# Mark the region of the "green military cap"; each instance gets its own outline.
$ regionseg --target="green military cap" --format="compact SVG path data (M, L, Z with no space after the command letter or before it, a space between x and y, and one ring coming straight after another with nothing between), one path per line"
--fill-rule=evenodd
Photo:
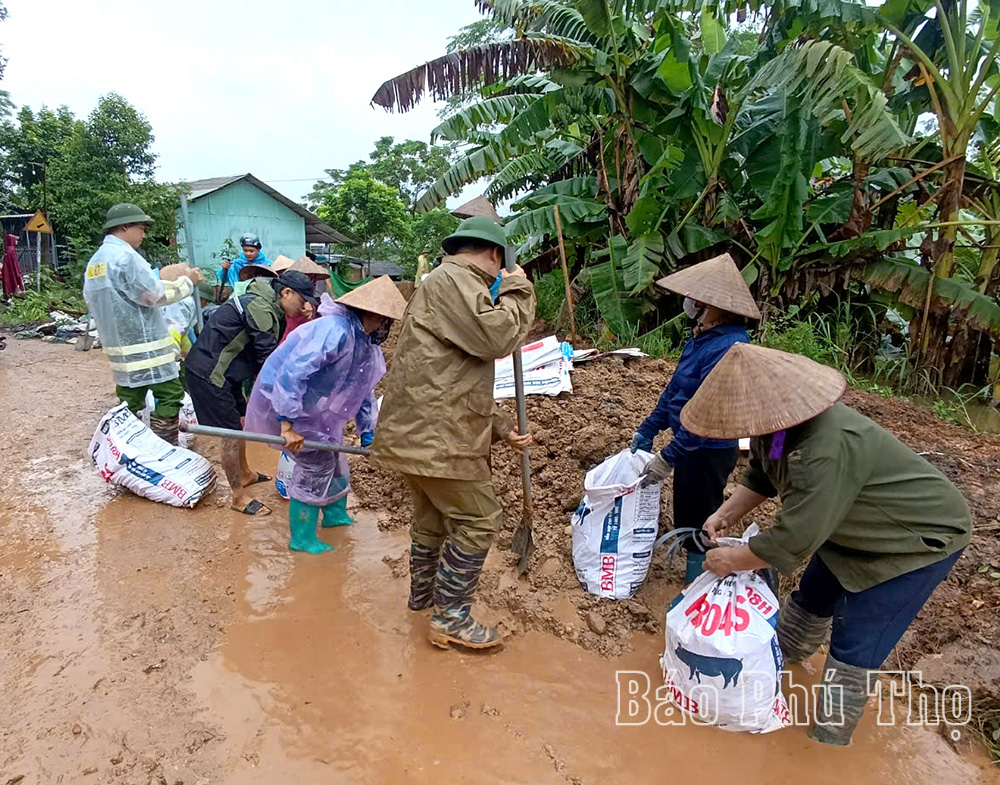
M507 239L505 229L495 220L487 216L474 216L464 220L454 232L442 241L442 248L446 253L451 254L461 246L463 240L475 239L492 243L502 248L506 245Z
M103 229L105 231L120 226L132 224L151 224L155 220L149 216L139 207L133 204L125 203L120 203L111 207L108 211L105 223Z
M197 284L197 289L202 299L214 300L215 296L215 289L210 282L206 280L203 280Z

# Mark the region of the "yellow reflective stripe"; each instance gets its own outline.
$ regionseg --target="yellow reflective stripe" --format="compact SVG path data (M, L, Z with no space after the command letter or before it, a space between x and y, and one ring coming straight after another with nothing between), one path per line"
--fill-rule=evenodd
M108 347L104 350L106 355L113 356L122 356L154 351L171 346L172 340L168 335L166 338L160 339L154 341L121 347Z
M128 362L116 362L110 361L109 364L113 371L120 371L129 372L147 369L170 363L176 362L175 353L171 352L168 354L162 355L144 360Z
M161 281L164 288L164 300L169 304L173 304L193 294L194 290L194 286L190 279L185 276L176 281Z

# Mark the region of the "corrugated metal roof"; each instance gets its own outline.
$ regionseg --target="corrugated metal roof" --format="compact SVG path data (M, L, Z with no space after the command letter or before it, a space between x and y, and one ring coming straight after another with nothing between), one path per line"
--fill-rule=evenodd
M271 187L251 174L202 179L187 183L191 190L188 201L194 201L234 183L245 180L301 216L305 220L306 242L319 244L332 243L351 243L350 239L325 223L316 215Z
M383 275L388 275L393 278L398 278L402 277L402 267L392 262L385 261L373 260L369 262L365 260L355 259L351 259L350 264L352 268L361 270L368 273L373 277L377 277Z

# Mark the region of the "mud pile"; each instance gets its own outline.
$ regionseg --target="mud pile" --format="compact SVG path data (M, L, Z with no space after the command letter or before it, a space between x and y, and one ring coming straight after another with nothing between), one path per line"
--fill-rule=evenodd
M570 518L581 498L585 472L628 444L636 427L652 410L674 367L663 360L626 360L612 356L577 368L573 373L574 393L557 398L528 397L528 419L536 444L532 449L535 554L527 578L516 578L509 542L520 520L521 498L520 459L501 444L493 452L494 481L508 519L486 564L478 599L499 611L510 627L542 629L609 656L628 649L633 631L661 633L665 609L679 588L684 566L679 559L670 565L656 557L643 589L630 601L601 600L585 593L578 584L572 564ZM928 665L928 655L951 678L963 670L962 657L981 671L985 659L993 672L1000 662L1000 581L989 576L1000 569L1000 439L947 424L902 399L885 399L852 389L844 401L871 417L937 466L963 491L972 509L976 526L972 543L947 582L938 589L889 662L894 666ZM352 458L353 488L361 504L379 513L380 527L402 529L409 524L409 494L402 480L370 463ZM778 506L768 502L745 521L769 525ZM669 483L661 504L661 530L672 526ZM977 659L959 653L963 646L979 647ZM394 335L385 347L390 363ZM659 448L669 436L665 433L656 444ZM513 419L513 403L504 404Z

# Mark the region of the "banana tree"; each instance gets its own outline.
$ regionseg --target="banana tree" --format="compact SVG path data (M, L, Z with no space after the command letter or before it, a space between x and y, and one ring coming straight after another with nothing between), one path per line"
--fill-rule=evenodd
M965 365L969 342L966 327L951 330L947 314L933 314L932 298L940 283L952 277L955 265L955 248L959 230L967 157L976 128L1000 89L997 61L1000 45L997 24L1000 14L996 3L983 4L970 20L968 0L955 0L947 7L939 0L934 1L934 17L924 17L916 34L910 35L895 24L891 17L885 19L886 26L897 39L904 58L914 63L909 75L912 86L926 90L929 106L935 117L943 161L943 180L934 196L937 207L937 228L933 238L926 243L925 250L935 280L928 286L918 317L911 324L911 356L922 365L935 371L943 382L949 379L948 369Z

